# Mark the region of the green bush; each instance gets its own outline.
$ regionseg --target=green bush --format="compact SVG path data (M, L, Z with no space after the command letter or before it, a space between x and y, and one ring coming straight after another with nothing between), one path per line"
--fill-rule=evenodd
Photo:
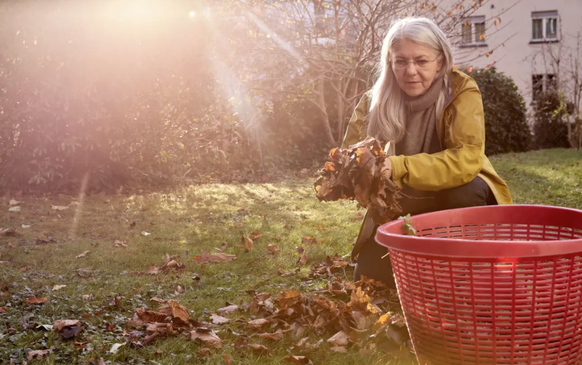
M486 147L485 151L487 155L511 152L522 152L529 149L531 138L531 132L526 120L526 109L524 100L512 79L492 67L488 69L478 69L470 73L477 83L482 94L485 114L486 140Z
M569 148L567 125L563 120L561 112L556 112L560 106L560 96L555 92L546 92L539 95L534 104L534 138L532 147L536 149L559 148Z

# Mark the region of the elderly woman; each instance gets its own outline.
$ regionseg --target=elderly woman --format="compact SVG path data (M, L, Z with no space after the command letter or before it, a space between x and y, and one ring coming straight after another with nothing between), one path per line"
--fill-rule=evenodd
M397 21L390 29L383 43L380 64L380 75L372 89L365 94L357 106L350 121L342 146L346 148L369 136L390 143L384 170L384 174L400 186L409 198L401 199L403 214L417 214L440 210L474 206L512 203L511 195L506 184L497 174L484 152L485 142L484 113L481 94L476 83L472 78L453 67L453 58L450 45L444 33L430 20L423 18L408 18ZM351 257L357 257L356 280L362 275L382 281L389 286L395 286L389 258L382 259L387 253L386 248L376 243L374 239L377 226L367 214L361 228Z

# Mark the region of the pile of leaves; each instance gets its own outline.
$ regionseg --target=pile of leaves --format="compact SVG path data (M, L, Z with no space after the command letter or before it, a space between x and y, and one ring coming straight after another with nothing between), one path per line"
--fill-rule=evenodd
M392 220L400 215L401 208L398 202L401 195L399 187L383 173L384 160L389 157L382 148L379 141L370 137L352 146L348 149L335 148L330 151L328 160L314 184L316 194L319 200L332 201L343 199L356 199L361 206L367 208L376 224L382 224Z
M335 278L317 295L305 295L295 290L284 290L277 294L248 292L253 297L249 302L238 305L231 303L211 314L206 321L191 318L187 309L174 300L151 299L162 305L155 311L142 307L136 310L134 318L127 322L127 326L143 329L127 332L128 342L139 347L149 345L156 337L182 335L203 345L198 355L205 356L211 354L213 348L222 348L223 342L219 335L222 331L236 336L234 347L236 350L247 349L262 355L270 355L269 348L256 342L260 339L277 342L286 338L294 340L290 353L298 353L284 359L288 362L304 364L311 363L306 354L320 347L326 337L331 351L346 353L349 347L357 347L362 353L383 350L395 357L405 358L411 356L407 328L401 315L390 312L389 292L383 284L366 278L354 283ZM320 339L316 342L310 342L310 334Z

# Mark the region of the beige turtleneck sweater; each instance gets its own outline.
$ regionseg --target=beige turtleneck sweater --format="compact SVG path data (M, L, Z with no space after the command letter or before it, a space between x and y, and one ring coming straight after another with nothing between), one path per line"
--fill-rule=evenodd
M396 143L395 154L408 156L420 153L432 153L439 152L441 148L437 132L436 102L443 87L443 82L442 78L434 81L430 88L421 96L412 98L405 95L405 102L408 109L405 128L406 132L403 138Z

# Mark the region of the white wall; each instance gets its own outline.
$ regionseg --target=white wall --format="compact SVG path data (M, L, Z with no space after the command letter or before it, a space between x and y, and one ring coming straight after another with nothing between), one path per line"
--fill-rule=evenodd
M545 61L542 52L552 46L555 51L560 45L573 47L576 42L575 37L578 32L582 33L582 0L522 0L518 3L514 0L494 0L485 3L474 15L485 15L487 24L486 37L487 47L475 47L470 50L471 54L467 54L468 48L455 47L455 52L460 60L486 53L502 43L506 44L494 50L488 58L483 56L473 61L466 63L459 62L459 65L478 67L482 68L494 62L496 68L512 78L529 105L531 100L532 74L539 74L554 73L549 65L547 55ZM558 31L559 43L531 44L532 34L532 12L540 11L558 11ZM492 23L497 16L501 17L501 22L496 28ZM444 0L444 5L458 2L453 0ZM472 4L469 0L463 4Z

